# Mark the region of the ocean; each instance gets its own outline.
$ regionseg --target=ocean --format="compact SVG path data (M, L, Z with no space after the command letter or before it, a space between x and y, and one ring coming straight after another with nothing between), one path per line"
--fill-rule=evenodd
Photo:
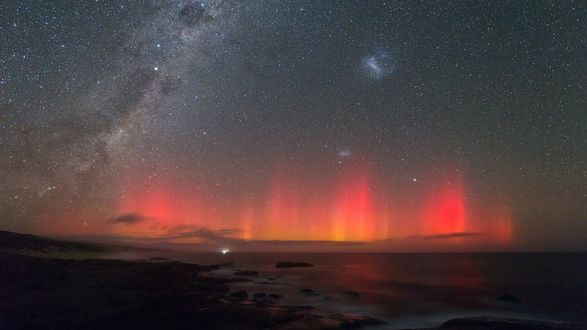
M257 292L280 294L284 296L280 303L284 305L310 305L329 312L371 316L388 322L387 329L436 326L452 318L479 316L501 316L562 322L587 323L587 253L418 253L255 253L149 253L148 257L161 256L180 261L202 264L235 263L235 265L214 272L219 275L230 275L236 270L253 270L261 272L253 281L230 284L232 290L244 289L251 295ZM277 261L300 261L312 263L315 267L278 269L274 267Z

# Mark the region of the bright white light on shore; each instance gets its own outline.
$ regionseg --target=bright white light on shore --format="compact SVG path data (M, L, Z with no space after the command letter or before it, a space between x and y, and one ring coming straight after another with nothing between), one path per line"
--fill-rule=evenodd
M231 251L228 249L222 249L221 252L222 254L226 254Z

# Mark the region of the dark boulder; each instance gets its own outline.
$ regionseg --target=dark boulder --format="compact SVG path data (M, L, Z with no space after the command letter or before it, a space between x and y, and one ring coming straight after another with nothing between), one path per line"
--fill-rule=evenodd
M319 293L312 289L307 288L299 290L300 293L309 296L318 296L319 294Z
M352 317L340 315L333 315L333 319L337 319L341 321L338 329L342 330L343 329L360 329L368 327L379 327L387 323L386 322L375 318L364 316L354 316Z
M260 272L255 271L245 270L243 271L235 271L233 274L237 276L246 276L257 277L259 273Z
M519 304L521 303L521 300L518 298L512 295L508 294L505 294L497 298L498 301L510 303Z
M359 293L355 291L345 291L341 293L343 294L342 295L355 297L359 297Z
M284 297L283 295L274 293L271 293L266 296L270 299L280 299Z
M236 266L237 265L233 262L226 262L228 263L223 263L214 265L217 269L220 268L232 268Z
M267 297L268 296L264 293L260 292L261 293L256 293L252 296L254 296L254 298L259 299L263 299Z
M232 292L230 293L230 297L233 298L240 299L244 299L248 298L248 294L247 291L243 290L238 290L240 291Z

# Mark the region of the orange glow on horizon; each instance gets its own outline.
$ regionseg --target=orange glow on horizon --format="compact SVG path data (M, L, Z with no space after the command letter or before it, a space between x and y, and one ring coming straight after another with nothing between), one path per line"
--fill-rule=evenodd
M512 243L514 239L513 219L513 215L509 204L503 202L492 210L488 225L485 231L498 243L507 245Z
M330 239L338 241L368 241L374 239L373 224L373 208L367 172L363 168L355 172L344 172L340 175L334 205L332 220L333 226Z
M203 220L200 204L200 198L196 191L188 189L180 189L171 178L150 178L146 181L129 178L124 182L120 195L118 210L118 215L135 214L141 216L136 224L121 223L114 226L117 233L134 236L163 234L180 226L198 223Z
M423 235L434 235L465 232L470 228L467 228L467 217L465 205L464 190L463 184L459 181L453 183L433 193L429 201L425 210L422 232Z
M511 211L502 205L495 206L480 216L469 206L465 196L465 186L462 179L444 179L444 185L421 186L421 199L391 207L393 190L389 187L375 189L373 175L364 163L342 169L333 175L319 180L300 179L301 175L284 166L275 166L261 198L251 194L239 200L229 200L214 198L197 190L194 185L171 176L145 179L131 177L124 179L119 198L118 215L133 214L142 217L137 223L118 223L111 226L112 233L130 236L163 236L190 228L204 228L244 240L298 240L321 241L373 241L389 239L401 240L412 236L419 237L448 235L458 233L479 232L492 241L508 245L514 238ZM458 237L445 241L451 244L460 244L468 241Z

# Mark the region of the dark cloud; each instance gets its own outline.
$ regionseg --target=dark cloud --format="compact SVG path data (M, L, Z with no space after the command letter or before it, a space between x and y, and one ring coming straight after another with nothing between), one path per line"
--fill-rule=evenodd
M178 78L174 78L169 76L164 78L161 82L161 93L165 95L168 95L178 90L182 82L182 80Z
M144 222L144 221L148 219L148 218L136 213L127 213L129 214L124 214L116 217L110 220L110 223L117 224L122 224L131 225Z
M228 228L226 229L222 229L218 230L219 235L220 234L229 236L238 234L241 231L237 229Z
M232 229L224 229L216 231L206 228L198 228L182 226L182 228L174 228L170 230L167 235L162 235L161 239L164 240L171 241L179 239L197 239L213 244L231 244L246 242L243 240L231 237L229 237L239 231Z
M441 234L429 235L414 235L405 237L405 239L412 240L412 239L425 240L441 240L461 238L477 238L481 236L482 236L482 234L474 232L456 232L452 233Z
M187 4L179 13L179 18L182 23L189 27L193 27L198 25L204 23L212 21L214 17L206 13L205 9L203 7L192 4Z

